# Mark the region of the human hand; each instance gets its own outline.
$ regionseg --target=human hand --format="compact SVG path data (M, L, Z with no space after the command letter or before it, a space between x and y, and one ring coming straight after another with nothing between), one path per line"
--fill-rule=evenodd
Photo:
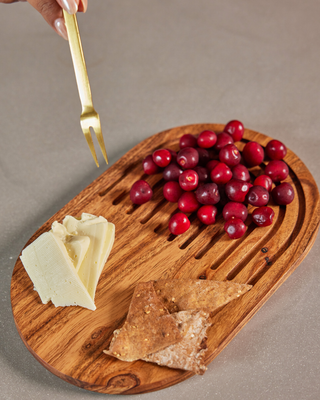
M28 1L44 18L51 27L61 36L65 39L68 40L65 24L64 22L62 9L66 10L69 14L73 14L77 12L86 12L87 8L88 0L0 0L0 3L13 3L19 1Z

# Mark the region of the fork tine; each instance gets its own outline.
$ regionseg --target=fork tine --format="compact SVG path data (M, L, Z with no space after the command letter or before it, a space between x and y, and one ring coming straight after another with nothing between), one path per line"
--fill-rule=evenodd
M92 155L97 166L98 168L99 166L99 165L96 154L94 147L94 146L91 135L90 129L88 129L82 128L84 136L85 136L87 143L90 149Z
M95 127L94 130L96 136L102 153L107 164L108 164L108 159L105 147L104 139L102 133L101 129L101 125L99 116L98 115L99 126Z

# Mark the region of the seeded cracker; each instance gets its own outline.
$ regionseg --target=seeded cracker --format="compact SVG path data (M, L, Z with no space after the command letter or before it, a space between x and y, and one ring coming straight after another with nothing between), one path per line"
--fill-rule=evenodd
M155 353L149 355L143 358L143 360L172 368L187 370L202 375L207 369L204 363L204 356L207 349L206 342L206 332L211 323L208 321L209 313L202 310L197 311L182 311L172 314L176 321L182 337L181 341Z
M177 327L176 320L167 311L157 296L154 290L152 281L144 283L140 283L136 286L129 309L126 321L121 329L114 331L114 336L110 345L109 350L104 350L105 353L124 361L132 361L140 359L151 353L154 353L181 340L182 336Z
M184 279L180 280L176 279L169 279L163 280L154 281L154 285L155 291L160 300L164 303L165 307L172 313L180 311L206 309L211 313L233 300L239 297L251 289L252 285L240 284L228 281L224 282L207 280L198 280Z

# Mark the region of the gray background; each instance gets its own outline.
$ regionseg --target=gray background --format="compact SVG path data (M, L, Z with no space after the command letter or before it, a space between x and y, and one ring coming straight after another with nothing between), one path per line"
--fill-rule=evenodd
M304 161L320 186L319 157L320 95L320 2L316 0L196 0L89 0L88 12L78 18L95 107L100 114L111 165L141 140L164 129L191 123L210 122L225 123L232 119L241 119L246 127L280 139ZM24 346L15 328L10 305L10 280L15 261L25 243L41 225L106 169L100 154L101 167L97 170L79 127L80 106L68 44L51 30L37 13L26 2L12 5L0 5L0 241L1 295L0 318L0 399L87 399L125 396L110 396L88 392L68 384L51 374L36 361ZM133 397L155 400L171 398L178 399L320 399L320 351L319 340L320 274L319 270L320 242L319 236L306 259L228 346L210 365L205 375L194 377L178 385L158 392Z

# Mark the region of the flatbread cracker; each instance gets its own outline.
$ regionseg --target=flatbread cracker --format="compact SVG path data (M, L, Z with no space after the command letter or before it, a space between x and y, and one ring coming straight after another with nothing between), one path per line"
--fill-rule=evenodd
M164 279L162 280L154 281L154 285L155 291L160 300L164 303L165 307L172 313L180 311L206 309L212 313L214 311L245 293L253 287L251 285L241 284L228 281L197 280L187 279Z
M155 353L147 355L143 360L172 368L187 370L202 375L207 369L204 363L204 355L207 350L206 341L206 333L208 328L211 324L209 321L209 313L202 310L197 311L182 311L172 314L176 321L182 337L181 341Z
M104 350L105 353L124 361L134 361L142 358L151 353L154 353L181 340L182 336L177 326L176 320L170 315L154 291L153 282L139 283L136 287L130 305L126 321L121 329L114 331L114 336L108 350Z

